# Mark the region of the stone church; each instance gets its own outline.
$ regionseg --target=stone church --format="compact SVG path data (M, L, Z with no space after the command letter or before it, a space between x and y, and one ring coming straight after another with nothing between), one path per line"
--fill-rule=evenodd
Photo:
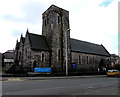
M69 17L69 11L65 10L54 5L51 5L42 15L42 20L43 18L42 25L42 35L40 35L29 32L29 31L27 28L26 35L24 38L21 34L20 41L20 42L17 41L15 49L15 62L19 65L24 66L22 67L27 68L28 72L34 72L34 68L51 68L51 72L54 73L65 73L66 71L66 69L68 69L68 73L71 72L76 72L80 73L81 72L85 72L100 71L105 70L109 67L110 55L109 53L103 45L100 45L88 42L70 38L70 34Z

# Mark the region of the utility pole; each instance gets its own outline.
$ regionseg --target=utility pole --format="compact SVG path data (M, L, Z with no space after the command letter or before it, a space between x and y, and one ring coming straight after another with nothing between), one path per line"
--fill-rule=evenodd
M67 32L65 34L66 44L66 53L65 51L66 55L66 77L68 74L68 55L67 54L68 50L67 47L68 49L67 44L68 46L67 41L67 33L68 31L69 33L70 29L67 29Z

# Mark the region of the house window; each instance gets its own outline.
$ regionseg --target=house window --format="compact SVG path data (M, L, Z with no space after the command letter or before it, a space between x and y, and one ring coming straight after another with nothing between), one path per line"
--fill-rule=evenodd
M41 61L44 62L44 53L41 53Z
M58 50L58 61L62 60L61 59L61 52L59 48Z

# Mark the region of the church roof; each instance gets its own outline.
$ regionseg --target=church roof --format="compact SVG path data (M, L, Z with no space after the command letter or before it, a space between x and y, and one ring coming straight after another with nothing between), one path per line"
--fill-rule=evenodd
M71 47L71 51L76 52L86 53L100 55L106 56L110 56L109 52L107 51L103 45L100 45L88 42L75 39L70 38L72 39L70 39Z
M106 56L110 56L109 52L107 51L103 45L100 45L88 42L75 39L71 38L70 37L71 51L73 52L77 52L84 53L93 54ZM46 39L45 36L31 33L28 33L28 35L30 42L31 49L36 50L46 50L46 51L50 50Z
M29 33L28 34L28 35L30 43L31 49L38 50L49 50L49 47L46 40L45 36L35 34Z

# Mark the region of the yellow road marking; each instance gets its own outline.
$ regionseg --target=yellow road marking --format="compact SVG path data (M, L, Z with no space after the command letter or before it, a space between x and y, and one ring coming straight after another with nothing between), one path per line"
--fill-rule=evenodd
M8 78L8 81L24 81L22 79L18 78Z

